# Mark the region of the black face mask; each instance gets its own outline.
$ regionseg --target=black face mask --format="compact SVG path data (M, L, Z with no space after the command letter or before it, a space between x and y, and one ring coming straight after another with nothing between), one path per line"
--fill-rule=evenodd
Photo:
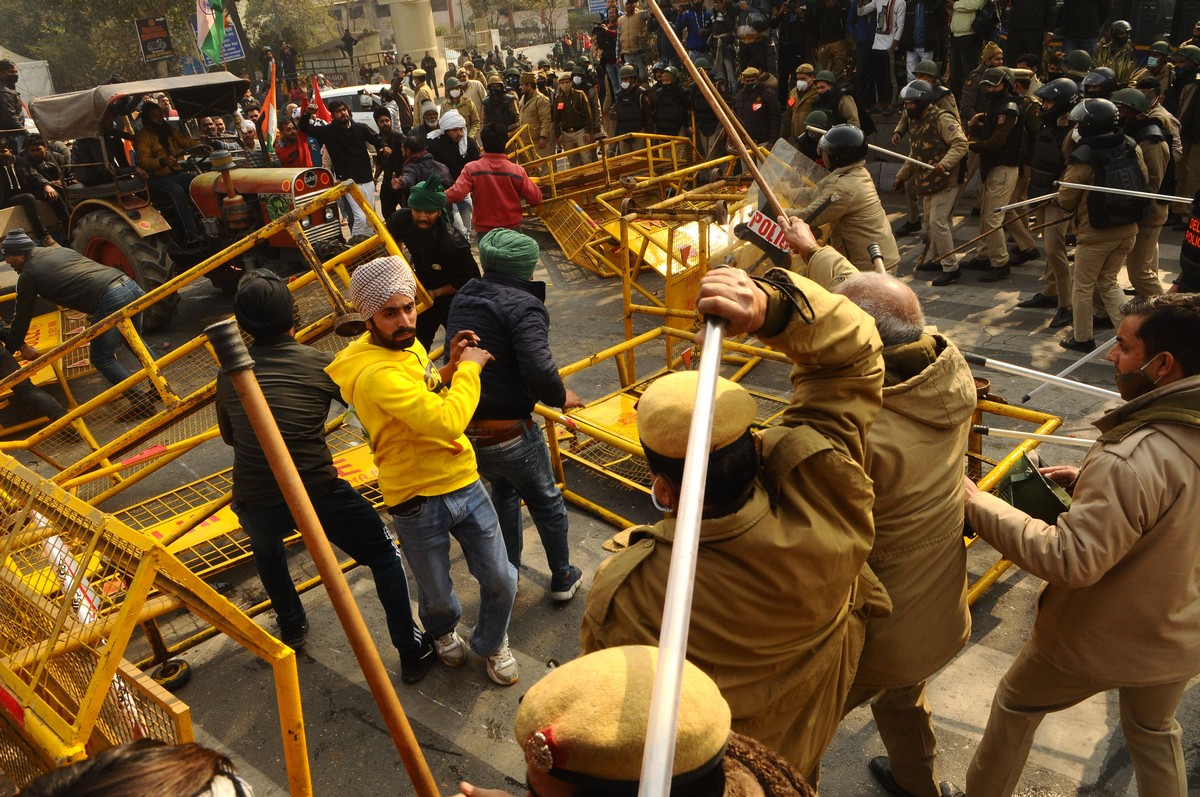
M923 109L919 106L912 108L905 108L905 114L911 119L916 119L922 117Z
M15 87L18 83L19 75L14 74L12 75L5 75L3 78L3 82L7 84L11 87Z
M489 94L496 96L503 96L506 92L505 88L493 86L489 88Z

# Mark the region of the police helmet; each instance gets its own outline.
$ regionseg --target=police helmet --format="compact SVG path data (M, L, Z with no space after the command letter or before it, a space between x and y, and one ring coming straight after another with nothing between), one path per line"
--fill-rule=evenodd
M1045 119L1058 117L1069 111L1077 98L1079 91L1077 84L1073 80L1064 77L1055 79L1043 85L1034 91L1034 96L1043 101L1042 107L1039 111L1039 116ZM1054 108L1046 108L1046 101L1053 101Z
M1074 107L1069 116L1070 121L1076 123L1079 134L1085 138L1113 133L1118 129L1118 114L1116 106L1109 100L1101 98L1087 98Z
M621 78L638 78L638 70L635 64L626 64L619 69L618 76Z
M836 77L832 71L828 70L822 70L817 72L814 78L814 83L826 82L832 85L836 85L837 81Z
M1081 75L1088 73L1092 68L1092 57L1086 50L1075 50L1066 54L1063 60L1064 67L1068 73L1075 73Z
M927 59L919 62L914 70L914 75L927 75L936 79L941 74L936 62Z
M818 150L824 163L831 169L839 168L865 159L868 152L867 144L862 130L850 124L841 124L830 128L822 137L818 144Z
M1135 88L1122 88L1113 93L1111 100L1115 105L1128 107L1136 114L1145 114L1149 109L1149 101L1145 94L1141 91Z
M681 79L681 74L679 69L672 65L667 65L662 71L662 73L671 75L674 79L675 83L679 83Z
M1149 49L1149 52L1167 56L1169 56L1171 52L1171 47L1168 42L1160 40L1152 44Z
M1191 61L1194 66L1200 66L1200 47L1193 45L1185 45L1176 50L1176 59L1184 58Z
M985 70L980 79L980 85L993 86L1006 84L1011 88L1013 84L1013 76L1008 68L1004 67L992 67Z
M1088 98L1110 98L1117 87L1116 73L1108 67L1098 67L1084 77L1081 85L1084 96Z
M694 65L700 70L705 71L713 69L713 63L707 58L701 57L694 60Z
M918 110L922 111L930 105L933 89L929 83L923 80L914 80L907 84L900 92L900 99L903 103L911 101L916 103Z
M1110 27L1110 31L1113 33L1121 32L1127 34L1131 33L1132 27L1128 21L1124 20L1115 20Z

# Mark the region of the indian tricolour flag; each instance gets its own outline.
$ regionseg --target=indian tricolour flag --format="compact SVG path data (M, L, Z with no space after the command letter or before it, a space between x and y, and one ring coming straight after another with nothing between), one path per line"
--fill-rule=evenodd
M270 77L270 86L262 106L259 121L260 137L267 149L268 157L276 141L278 126L278 114L276 94L276 63L272 59Z
M223 6L224 0L196 0L196 15L197 43L200 51L215 63L221 63L222 48L224 37L225 24Z

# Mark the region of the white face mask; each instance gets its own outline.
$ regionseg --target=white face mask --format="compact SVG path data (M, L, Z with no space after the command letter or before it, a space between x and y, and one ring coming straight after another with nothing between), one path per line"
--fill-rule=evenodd
M628 90L632 84L630 81L620 81L621 88L624 90Z
M796 87L798 91L803 92L807 89L809 85L806 80L797 80Z
M462 93L460 89L451 89L449 93L452 98L458 98Z
M572 83L575 85L582 85L583 81L583 76L572 76Z
M1158 57L1149 57L1147 60L1147 65L1152 68L1158 65L1159 61Z

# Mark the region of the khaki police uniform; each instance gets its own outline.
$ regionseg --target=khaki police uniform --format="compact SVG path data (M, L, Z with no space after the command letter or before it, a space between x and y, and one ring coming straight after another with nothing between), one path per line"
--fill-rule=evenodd
M1126 260L1126 271L1132 286L1139 296L1161 295L1165 292L1159 274L1159 238L1168 214L1168 204L1152 201L1146 215L1137 223L1138 229L1134 244ZM1135 133L1134 137L1146 167L1147 175L1146 193L1159 193L1170 159L1170 148L1165 139L1141 140Z
M595 130L591 102L584 92L572 86L569 90L561 90L556 94L552 107L552 134L565 152L587 145ZM567 156L568 164L571 168L594 162L596 158L595 147L590 147L579 152L573 152Z
M945 171L941 173L918 167L910 163L904 163L897 176L921 198L929 237L929 256L931 261L940 263L945 271L952 271L958 267L959 255L948 255L954 248L951 221L958 188L956 180L958 166L968 150L968 143L957 118L951 113L930 104L920 117L909 120L908 130L911 143L911 157L926 163L943 166Z

